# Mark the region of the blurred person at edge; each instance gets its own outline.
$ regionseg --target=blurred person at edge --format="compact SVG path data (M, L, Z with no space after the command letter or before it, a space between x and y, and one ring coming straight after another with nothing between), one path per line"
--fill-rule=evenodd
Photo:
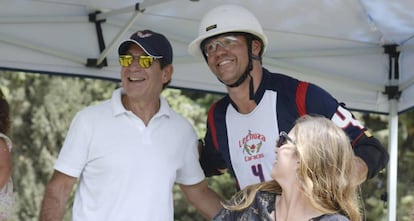
M271 180L271 172L275 154L273 150L273 143L280 131L290 131L298 117L307 114L318 114L330 119L345 131L350 138L356 156L353 160L359 168L352 178L357 185L374 176L385 167L388 161L388 153L379 141L370 134L367 130L342 103L340 103L326 91L314 84L298 80L284 74L272 73L262 66L262 56L268 43L267 37L256 17L249 10L237 5L221 5L207 12L201 20L198 37L189 44L188 49L189 53L196 57L203 57L210 69L221 83L226 86L228 94L210 107L207 122L207 131L204 139L200 144L200 162L207 177L221 174L228 171L235 177L237 188L243 188L249 185Z
M2 91L0 89L0 221L6 221L11 218L13 213L14 201L13 187L12 178L12 159L11 155L12 143L8 135L10 128L10 108L8 103Z
M107 221L163 221L174 220L172 191L174 183L178 183L186 198L201 214L210 219L222 208L218 195L208 187L205 177L198 160L197 139L194 129L188 121L171 109L161 93L170 81L173 73L173 51L170 43L164 35L150 30L143 30L135 33L120 45L118 51L121 68L121 79L122 87L114 91L111 99L84 109L77 113L72 122L63 146L54 167L55 171L47 186L40 214L40 221L62 220L68 199L75 183L79 178L79 184L76 191L72 213L72 220L77 221L92 220Z
M215 217L214 221L234 221L238 220L261 221L287 220L292 221L301 220L324 221L362 221L357 191L358 187L348 178L353 175L354 165L353 161L354 155L349 139L342 129L325 117L304 115L298 119L295 125L289 133L281 131L275 150L276 156L271 175L274 180L248 186L237 194L228 202L224 205L224 209Z

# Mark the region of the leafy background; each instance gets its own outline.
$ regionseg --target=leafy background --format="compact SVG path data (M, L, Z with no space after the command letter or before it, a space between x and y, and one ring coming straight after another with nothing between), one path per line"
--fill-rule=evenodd
M38 219L40 205L44 192L45 186L53 171L53 165L64 140L69 125L76 112L87 106L101 101L110 98L113 90L119 86L119 82L96 79L6 71L0 71L0 87L11 105L12 119L12 126L11 137L15 147L12 152L13 162L13 177L16 195L16 211L12 221L34 221ZM399 121L398 204L398 220L403 221L414 220L414 191L413 187L414 172L414 111L409 111L400 115ZM194 126L200 139L205 132L206 113L212 102L218 99L223 95L168 88L163 93L172 108L187 118ZM386 197L387 176L385 169L379 175L363 184L360 191L361 199L366 220L387 220ZM354 112L380 141L387 146L388 127L388 116ZM198 214L192 206L188 205L178 187L174 186L175 221L205 221L203 217ZM232 178L227 174L208 179L210 186L220 194L224 199L228 199L235 192ZM66 210L65 221L69 221L71 217L71 206L73 199L71 198Z

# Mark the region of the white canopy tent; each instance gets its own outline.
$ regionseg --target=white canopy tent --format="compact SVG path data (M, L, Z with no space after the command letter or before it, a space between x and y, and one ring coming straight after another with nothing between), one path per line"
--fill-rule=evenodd
M388 168L388 220L396 220L397 154L398 114L414 107L414 5L414 1L410 0L391 1L387 0L350 0L346 1L332 0L191 0L149 0L137 2L121 0L0 0L0 69L26 71L112 79L119 79L119 67L117 59L117 49L120 42L136 30L151 29L163 33L171 40L174 50L174 63L175 69L171 86L175 87L218 92L225 92L225 89L209 71L202 58L193 58L187 52L187 46L197 35L199 21L205 12L218 5L226 3L241 4L256 14L269 38L269 45L265 54L264 66L272 71L285 73L300 79L316 83L331 93L351 109L387 114L389 115L389 142L390 162Z

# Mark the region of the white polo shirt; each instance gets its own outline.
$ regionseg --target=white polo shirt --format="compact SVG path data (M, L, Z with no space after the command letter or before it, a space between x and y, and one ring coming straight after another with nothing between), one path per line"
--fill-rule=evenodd
M73 210L73 221L97 220L102 221L106 220L117 221L151 220L164 221L173 220L173 199L172 190L174 182L190 185L198 183L204 179L204 175L198 161L197 138L194 129L187 120L173 111L164 99L160 97L160 111L152 118L147 126L135 115L124 108L121 102L121 88L113 92L112 99L86 108L78 113L73 120L61 151L55 165L55 169L68 175L79 178L80 182L76 192Z

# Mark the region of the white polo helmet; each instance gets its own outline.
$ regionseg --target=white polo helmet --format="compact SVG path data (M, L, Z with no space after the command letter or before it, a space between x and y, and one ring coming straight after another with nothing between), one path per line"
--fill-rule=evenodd
M198 37L188 45L188 51L189 53L196 57L202 57L202 52L200 48L202 41L210 37L230 32L242 32L251 34L257 37L262 40L263 44L263 53L266 48L268 41L267 37L264 33L261 25L255 16L251 12L244 8L238 5L223 5L215 8L209 11L202 19L199 28Z

